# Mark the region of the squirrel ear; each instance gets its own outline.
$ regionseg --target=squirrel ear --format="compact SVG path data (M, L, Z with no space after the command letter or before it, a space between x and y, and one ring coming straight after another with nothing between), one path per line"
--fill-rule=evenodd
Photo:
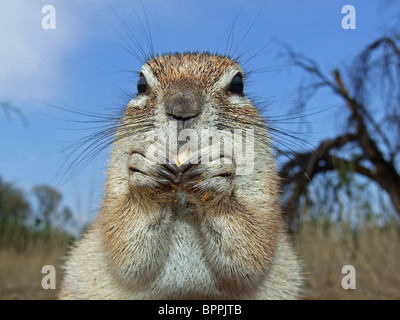
M147 91L148 87L147 81L144 75L142 74L140 74L140 77L137 83L137 88L138 94L145 93Z
M243 77L241 73L237 73L233 78L228 89L229 92L241 95L243 95L243 88L244 86L243 81Z

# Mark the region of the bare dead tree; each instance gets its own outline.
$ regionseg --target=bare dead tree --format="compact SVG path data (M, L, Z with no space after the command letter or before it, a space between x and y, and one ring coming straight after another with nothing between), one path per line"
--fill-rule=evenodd
M7 118L10 118L11 114L13 114L17 115L26 127L28 123L26 118L22 111L17 107L8 102L2 101L4 102L0 102L0 109L2 109L4 113Z
M388 194L395 209L400 214L400 108L400 49L398 36L380 38L370 44L356 57L351 65L345 71L338 69L329 74L323 72L316 62L287 48L286 51L291 61L306 72L312 80L303 87L302 97L307 97L299 101L299 107L306 108L309 97L322 89L328 89L343 102L342 107L347 119L347 129L332 139L324 139L315 149L305 152L295 152L290 156L290 160L281 167L280 174L287 194L284 209L290 221L294 218L300 200L306 193L315 176L329 172L344 170L348 173L361 175L373 181ZM351 147L351 153L343 151Z

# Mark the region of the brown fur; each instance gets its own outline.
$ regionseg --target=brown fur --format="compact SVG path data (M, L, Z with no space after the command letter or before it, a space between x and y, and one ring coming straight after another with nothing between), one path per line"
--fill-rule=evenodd
M245 96L239 96L226 92L232 77L242 70L236 61L223 56L195 53L159 56L147 62L141 71L149 83L147 91L131 101L126 110L116 137L109 168L105 195L101 212L86 235L72 250L66 265L66 275L60 297L74 299L104 298L117 299L291 299L298 297L301 280L299 263L285 234L279 203L279 185L269 144L268 132L260 113ZM175 182L167 183L159 177L160 164L151 163L143 156L148 146L143 137L152 128L167 132L170 119L166 114L166 105L174 106L174 95L180 95L183 89L187 100L201 109L194 122L184 122L201 135L201 129L254 129L254 171L248 175L235 175L236 160L231 164L201 164L190 167L186 173L179 168Z

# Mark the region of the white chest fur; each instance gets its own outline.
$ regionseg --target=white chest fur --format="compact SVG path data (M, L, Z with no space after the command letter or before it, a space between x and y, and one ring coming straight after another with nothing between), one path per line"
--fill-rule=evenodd
M215 293L219 291L216 287L214 276L204 256L201 235L198 231L198 227L195 217L187 211L182 214L177 214L171 234L169 255L159 273L152 286L156 293L164 292L167 296L165 298L171 297L192 298L199 298L211 295L215 296Z

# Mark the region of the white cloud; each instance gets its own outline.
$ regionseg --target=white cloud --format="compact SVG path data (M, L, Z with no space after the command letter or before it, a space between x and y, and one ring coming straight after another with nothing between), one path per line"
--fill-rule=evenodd
M65 57L75 51L77 47L90 32L85 24L93 8L95 13L100 7L104 7L105 2L101 1L97 3L93 1L78 2L49 0L45 1L19 0L1 0L0 5L0 101L20 102L29 99L45 100L55 96L65 80L62 70L62 62ZM41 28L44 15L41 8L46 5L53 5L56 10L56 30Z

